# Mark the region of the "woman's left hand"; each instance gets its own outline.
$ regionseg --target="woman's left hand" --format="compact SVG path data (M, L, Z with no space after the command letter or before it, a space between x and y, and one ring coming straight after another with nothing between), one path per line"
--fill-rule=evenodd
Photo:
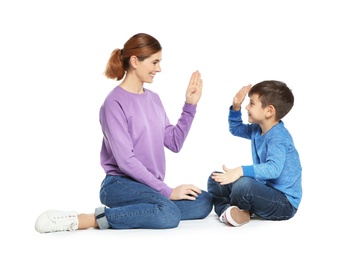
M194 185L190 184L182 184L173 189L171 196L170 194L170 199L173 200L184 200L182 199L191 200L196 200L196 197L201 193L201 189Z
M196 105L200 99L200 98L202 94L202 88L203 82L201 78L201 75L199 71L194 71L196 72L193 72L187 89L186 94L186 103L194 105Z

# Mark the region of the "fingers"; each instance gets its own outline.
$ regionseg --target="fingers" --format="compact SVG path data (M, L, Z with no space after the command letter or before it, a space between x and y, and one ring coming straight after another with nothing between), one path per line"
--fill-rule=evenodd
M203 84L200 72L197 70L194 72L193 72L190 80L189 87L194 87L199 88L201 89Z
M243 87L237 92L236 96L241 99L243 99L249 91L252 85L250 84L248 85Z
M196 196L201 193L201 189L194 185L190 184L188 185L187 185L186 189L189 195L190 194L194 196Z
M222 185L227 178L227 176L223 173L214 172L212 176L212 179L217 182L221 184Z
M241 105L243 102L252 85L250 83L249 85L242 87L236 94L233 98L233 110L238 111L240 109Z
M247 84L249 85L242 87L248 90L251 88L252 84Z
M193 105L197 104L201 97L202 93L202 91L203 81L202 81L200 72L197 69L196 71L192 73L189 84L187 88L186 95L186 103L193 104Z
M190 81L190 84L193 85L198 85L200 83L201 79L201 75L199 71L197 69L194 73L193 71Z
M224 164L222 167L225 173L226 171L227 173L228 169Z
M222 185L230 183L229 180L229 176L225 173L229 170L224 164L222 167L224 172L217 171L213 172L212 176L211 177L212 179Z
M188 185L184 185L185 190L184 191L184 199L192 200L196 200L196 196L197 198L199 193L200 194L202 190L194 185L190 184Z
M244 99L246 95L249 91L252 85L250 83L249 85L242 87L240 91L238 91L242 94L240 95L243 96L243 100Z

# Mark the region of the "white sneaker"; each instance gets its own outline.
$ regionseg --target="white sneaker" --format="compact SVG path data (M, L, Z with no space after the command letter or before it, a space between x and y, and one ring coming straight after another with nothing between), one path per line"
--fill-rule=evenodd
M44 233L64 231L74 231L78 229L78 213L74 211L64 211L52 210L48 210L41 214L37 219L35 225L35 229L40 233Z
M249 222L250 220L250 215L249 211L245 210L242 210L235 206L230 206L221 214L219 218L220 222L227 224L231 226L236 226L234 227L240 226Z

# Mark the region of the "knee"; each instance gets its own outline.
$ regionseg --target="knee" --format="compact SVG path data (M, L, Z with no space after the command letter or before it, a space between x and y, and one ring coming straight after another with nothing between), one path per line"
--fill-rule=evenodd
M230 198L233 204L236 200L237 202L240 198L243 199L253 193L253 187L254 189L253 181L255 180L249 177L241 177L235 182L234 183L231 191Z
M209 215L213 208L213 196L208 192L204 191L203 190L201 194L202 200L202 206L200 207L202 210L203 211L199 213L199 218L205 218Z
M217 186L218 184L212 177L213 171L208 178L207 185L209 190L209 187L213 187L214 185Z
M234 187L236 187L236 189L242 190L244 191L250 189L252 185L253 179L249 177L243 177L239 178L234 184Z
M215 181L212 179L212 173L211 173L208 178L208 183Z
M181 218L181 213L179 209L175 205L171 205L167 204L168 205L159 206L161 214L160 215L158 220L159 225L158 228L166 229L170 228L174 228L178 226L180 222Z

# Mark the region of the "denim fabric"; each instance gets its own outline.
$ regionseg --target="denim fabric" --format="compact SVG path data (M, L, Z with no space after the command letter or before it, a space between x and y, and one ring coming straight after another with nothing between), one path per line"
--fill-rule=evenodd
M110 228L110 227L105 215L105 207L99 207L95 209L95 217L99 227L99 229L106 229Z
M97 216L97 220L99 224L100 228L104 228L109 227L113 229L132 229L136 228L151 229L159 229L174 228L178 226L181 220L201 219L207 217L213 208L212 197L208 192L204 191L199 195L195 201L185 200L173 201L148 186L138 182L130 178L121 176L113 176L107 175L102 183L100 191L100 200L102 204L106 206L104 209L105 216ZM102 212L99 208L97 212ZM108 221L108 226L104 221Z
M292 206L284 194L279 191L264 184L250 177L242 177L233 183L225 185L222 185L212 179L210 174L208 181L208 192L213 196L215 213L219 216L230 206L236 206L241 209L247 210L266 220L286 220L292 218L298 210Z

